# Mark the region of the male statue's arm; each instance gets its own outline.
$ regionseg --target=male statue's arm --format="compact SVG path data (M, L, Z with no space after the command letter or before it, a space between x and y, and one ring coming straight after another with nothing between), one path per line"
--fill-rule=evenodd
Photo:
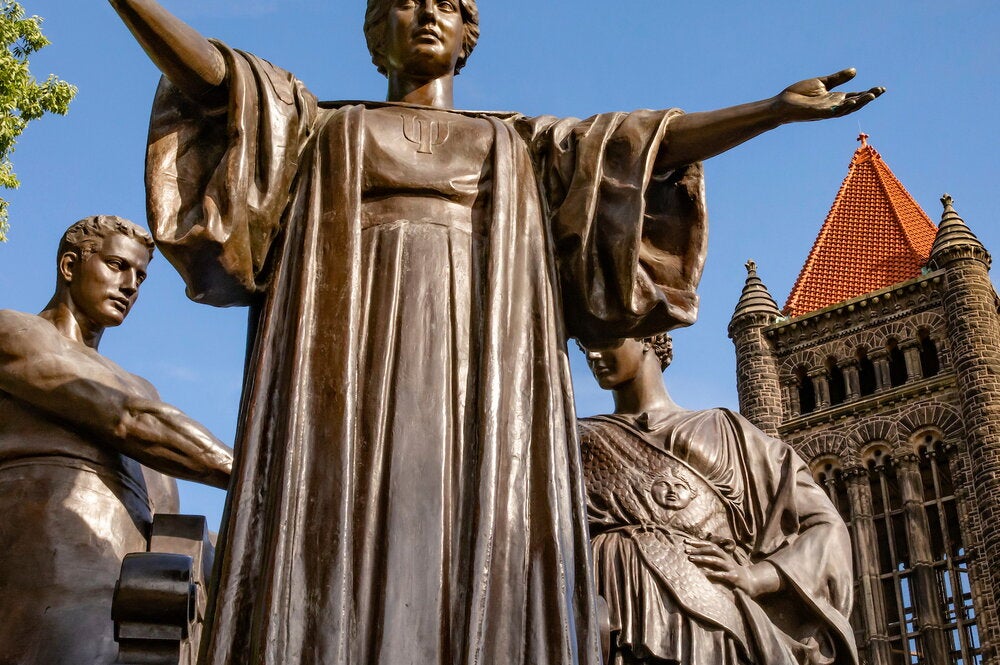
M129 392L112 370L91 356L81 344L62 338L54 329L50 332L41 325L10 325L4 320L0 324L0 390L72 427L78 427L112 446L119 452L165 474L227 489L232 468L232 452L202 426L175 408L158 400Z
M125 24L153 62L168 79L189 98L211 107L221 106L226 100L227 65L221 53L202 35L168 11L154 0L108 0Z
M763 133L786 123L816 120L847 115L861 108L882 94L886 89L877 87L861 92L835 92L831 90L853 79L856 73L855 69L846 69L830 75L801 81L790 86L774 97L759 101L713 111L697 112L678 116L670 121L667 139L663 143L657 156L656 167L665 170L704 160L721 153Z

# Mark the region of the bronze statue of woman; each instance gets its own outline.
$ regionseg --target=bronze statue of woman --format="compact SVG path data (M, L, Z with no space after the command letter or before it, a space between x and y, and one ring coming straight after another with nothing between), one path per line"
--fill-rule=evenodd
M600 386L614 393L615 413L580 419L580 437L597 592L608 602L610 642L608 665L856 665L858 660L849 618L853 596L852 561L848 530L823 488L814 481L807 464L787 445L764 434L745 419L727 409L685 410L673 402L662 376L674 357L671 336L663 334L641 339L618 340L586 348L587 360Z
M604 114L583 120L453 110L453 81L477 42L478 12L474 0L369 0L364 28L373 60L389 81L387 102L319 102L297 78L265 61L204 38L152 0L110 0L164 76L154 103L147 158L148 207L157 244L183 275L192 299L214 305L251 305L254 340L246 379L234 475L221 535L217 587L201 655L205 664L542 663L547 665L596 664L599 658L585 516L565 339L646 335L693 322L706 233L700 161L785 122L843 116L877 97L883 90L843 94L827 90L853 77L850 71L797 83L771 99L709 113L683 114L675 110Z

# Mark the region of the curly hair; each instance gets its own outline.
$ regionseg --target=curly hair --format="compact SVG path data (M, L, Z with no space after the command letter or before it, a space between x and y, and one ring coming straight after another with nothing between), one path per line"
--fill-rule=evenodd
M661 371L665 371L672 362L673 356L672 336L668 333L662 333L656 335L642 338L639 340L647 349L651 349L656 355L660 362Z
M383 58L387 15L396 0L368 0L363 29L368 47L372 60L382 75L389 76ZM479 15L476 0L459 0L459 4L464 26L463 48L455 68L455 75L463 68L476 45L479 37Z
M66 230L61 239L58 248L57 261L68 252L74 253L83 261L97 249L104 238L117 233L133 239L145 246L152 259L154 248L154 242L151 236L146 230L127 219L112 215L96 215L79 220L74 223Z

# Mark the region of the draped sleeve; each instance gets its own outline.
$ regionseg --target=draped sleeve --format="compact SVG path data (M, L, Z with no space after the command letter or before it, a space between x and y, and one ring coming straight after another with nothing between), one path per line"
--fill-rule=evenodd
M670 120L682 113L678 110L601 114L585 120L544 117L523 120L521 131L528 136L546 206L559 273L568 333L586 342L617 337L641 337L694 323L698 306L696 288L701 276L707 248L707 216L704 200L703 172L700 162L672 170L655 169L655 160L662 144L669 139Z
M807 465L788 445L763 433L738 414L725 410L716 410L729 421L732 434L746 453L746 472L752 483L751 509L757 526L752 555L755 561L767 561L776 567L784 579L786 591L756 598L766 617L806 650L820 654L833 650L837 655L836 663L856 663L856 653L849 618L853 597L853 560L847 527L824 490L815 482ZM807 662L828 662L819 655ZM752 611L750 621L756 620Z
M229 98L225 109L206 108L185 96L166 78L161 79L152 110L146 164L147 203L151 229L160 249L185 279L188 296L196 301L217 306L245 305L268 284L268 258L281 230L283 217L295 185L301 153L306 149L318 108L315 97L292 75L259 58L215 43L227 63Z

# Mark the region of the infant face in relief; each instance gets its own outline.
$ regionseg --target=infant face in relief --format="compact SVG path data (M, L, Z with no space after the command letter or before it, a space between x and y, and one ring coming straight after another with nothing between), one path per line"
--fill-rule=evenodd
M710 539L716 542L732 539L726 508L709 485L694 472L678 462L668 461L646 476L643 492L646 508L649 512L649 518L662 529L701 539Z
M697 495L696 491L688 480L671 471L666 471L653 482L650 488L652 499L660 506L670 511L679 511L687 507Z

